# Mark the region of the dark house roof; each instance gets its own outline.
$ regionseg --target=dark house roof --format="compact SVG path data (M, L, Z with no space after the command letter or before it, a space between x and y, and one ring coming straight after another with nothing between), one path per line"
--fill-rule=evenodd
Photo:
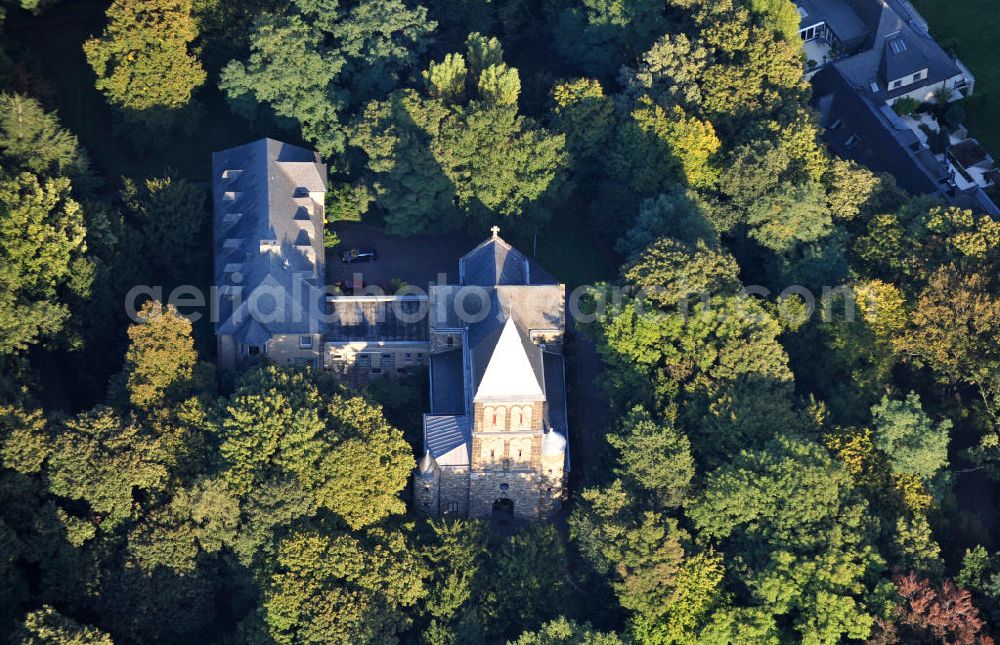
M855 4L871 35L862 52L837 61L834 65L856 86L864 88L880 101L890 100L921 88L933 86L962 73L954 59L941 48L928 32L926 24L909 5L901 0L856 0ZM888 88L893 81L912 78L915 73L927 69L927 78L893 89Z
M800 29L810 27L822 22L826 24L843 43L861 42L869 33L869 28L847 0L796 0L800 15Z
M239 342L249 345L261 345L275 333L315 333L319 331L318 315L322 310L322 285L325 275L322 195L326 190L326 167L315 152L271 139L261 140L215 153L212 157L215 281L219 291L217 334L234 336Z
M825 129L824 138L838 156L856 161L876 172L885 172L893 175L901 187L912 193L944 193L949 187L950 174L909 128L905 126L888 106L878 107L864 90L853 85L837 67L833 66L819 71L813 79L813 105L820 112L821 124Z

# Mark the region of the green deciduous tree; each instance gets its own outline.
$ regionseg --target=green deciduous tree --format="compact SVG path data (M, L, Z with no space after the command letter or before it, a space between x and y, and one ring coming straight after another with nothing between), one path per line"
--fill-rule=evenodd
M553 88L552 95L554 105L552 124L554 130L566 135L566 147L573 160L574 169L579 173L593 172L591 166L603 152L614 125L614 107L611 97L606 96L599 81L585 78L557 83Z
M818 445L794 439L780 438L766 450L741 453L732 463L709 474L702 498L688 512L702 536L720 539L727 556L737 558L747 568L742 576L756 599L772 613L790 619L803 640L811 642L833 642L843 638L867 638L874 620L865 604L866 582L882 567L882 560L872 544L876 525L853 487L849 474Z
M354 129L353 142L368 156L368 168L376 188L376 205L384 209L389 231L405 235L463 228L479 230L498 219L528 219L527 212L537 214L527 225L537 225L540 199L558 188L566 162L563 135L553 135L519 114L515 106L486 106L475 102L467 106L447 106L411 92L399 92L384 103L370 104Z
M193 18L191 0L115 0L107 10L108 24L100 38L93 38L85 42L84 49L89 63L97 75L97 88L103 92L112 104L130 110L146 110L154 108L178 109L188 103L194 90L206 81L206 73L189 48L198 35L197 24Z
M582 624L562 617L544 624L538 631L522 633L516 640L511 641L511 645L621 645L623 641L617 634L597 631L587 623Z
M949 431L952 425L949 419L935 424L924 412L917 394L911 391L903 401L893 401L886 397L872 409L875 444L887 454L894 470L918 476L929 481L937 472L948 464L948 453Z
M414 462L412 453L401 432L387 424L379 409L372 407L359 398L336 395L324 398L306 373L285 371L275 366L249 373L232 397L221 425L223 441L219 449L227 464L224 476L238 495L246 495L263 484L284 482L299 489L305 498L336 513L352 528L369 525L405 508L397 495L405 486Z
M390 642L411 623L404 609L414 605L425 593L419 561L406 543L403 534L375 530L360 539L347 535L329 535L312 531L294 533L283 541L279 550L276 567L266 588L262 611L267 637L279 643L320 642Z
M50 177L67 176L76 181L89 174L89 162L74 135L62 127L55 113L45 112L39 102L32 98L18 94L0 94L0 155L5 169L31 172L39 176Z
M298 0L289 15L266 15L250 37L250 54L246 61L232 60L221 73L220 86L239 108L254 100L268 104L277 115L298 121L305 138L313 142L322 154L330 156L343 152L345 139L342 117L349 105L358 105L395 87L402 73L412 66L423 51L436 23L428 20L424 7L411 9L399 0L383 1L363 0L350 7L310 0Z
M656 197L643 200L633 224L615 246L616 250L626 256L630 262L635 261L638 256L648 254L650 246L663 238L671 238L671 243L692 250L699 245L708 248L715 248L718 244L718 234L693 194L679 185Z
M147 179L137 186L132 180L125 180L121 196L125 206L135 219L138 233L141 237L142 247L139 251L151 274L161 280L183 280L196 267L204 252L192 247L191 240L196 238L204 229L209 216L206 206L207 195L205 189L192 183L169 175L163 177Z
M428 94L433 98L438 99L445 103L459 103L465 98L466 86L468 79L468 70L464 59L461 54L451 54L447 54L440 63L431 62L427 70L423 72L423 77L427 85Z
M652 495L662 507L679 507L687 501L695 471L690 442L684 434L670 424L658 424L644 408L635 408L625 418L618 433L608 435L608 442L619 451L617 475Z
M26 617L16 636L17 641L23 645L113 645L112 637L96 628L81 624L74 620L63 615L47 604L40 609L29 613Z
M789 251L798 243L815 241L830 233L832 225L832 220L823 189L818 184L806 184L797 186L786 186L758 201L748 212L747 222L750 227L749 235L762 245L772 250L780 252Z
M30 174L24 173L16 177L0 179L0 355L25 349L29 345L55 336L61 331L70 314L67 301L70 296L85 297L89 291L93 270L85 255L85 232L83 216L80 207L70 196L70 183L64 178L41 180Z
M149 493L163 490L167 483L169 456L165 452L162 440L132 419L121 417L111 409L99 407L65 422L53 441L46 471L50 491L57 496L87 503L88 511L84 518L108 532L133 516L136 508L135 495L142 491Z
M521 84L519 75L517 70L509 67L503 63L487 66L480 74L477 85L479 96L487 105L502 106L516 106L520 94Z

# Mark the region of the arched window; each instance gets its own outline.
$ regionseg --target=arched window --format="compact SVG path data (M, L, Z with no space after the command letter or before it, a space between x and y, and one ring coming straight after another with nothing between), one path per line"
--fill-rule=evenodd
M515 467L526 467L530 464L531 456L532 441L530 438L523 437L519 438L515 438L510 441L510 459Z
M485 407L483 414L483 423L485 431L501 431L505 429L505 424L506 408L502 407Z
M511 430L516 431L523 431L531 429L532 413L532 406L526 405L524 406L516 406L511 409Z

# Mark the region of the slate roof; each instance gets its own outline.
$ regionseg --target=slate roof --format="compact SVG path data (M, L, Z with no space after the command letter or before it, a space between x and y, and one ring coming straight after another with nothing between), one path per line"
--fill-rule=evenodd
M941 48L928 32L926 23L906 1L899 0L866 0L857 6L864 8L861 14L869 23L871 36L865 47L865 51L833 63L855 87L864 88L876 98L882 101L890 100L923 87L930 87L962 73L955 60ZM909 77L926 68L928 77L920 81L891 90L888 85L893 81ZM871 86L874 81L879 89L873 93Z
M869 28L847 0L796 0L796 4L800 9L800 28L805 28L813 26L824 21L842 42L849 42L862 39L868 34Z
M471 431L468 417L464 415L424 415L424 432L425 448L440 466L466 466L470 465Z
M322 193L326 192L326 167L315 152L271 139L261 140L214 153L212 157L215 281L220 293L216 334L232 335L242 344L261 345L275 333L315 333L319 331L325 272ZM238 294L239 305L234 309L228 294ZM317 202L309 194L321 194Z
M430 358L431 388L431 413L436 414L464 414L466 402L464 394L465 388L463 353L459 348L442 353L432 354Z
M557 282L546 270L528 258L496 234L479 245L459 260L459 270L460 284L470 286L521 285L536 284L556 284Z
M551 352L544 352L544 377L546 398L549 402L548 411L548 421L550 428L554 429L568 437L568 424L566 402L565 364L562 356Z
M942 193L948 189L949 174L942 165L888 106L878 107L870 95L852 85L836 65L819 71L813 79L813 104L820 113L820 125L825 129L824 138L838 156L856 161L876 172L886 172L895 176L900 186L913 194Z
M348 296L344 297L327 298L326 302L328 319L327 330L327 338L333 342L394 341L426 342L428 338L428 327L425 315L427 304L426 299L401 297L391 300Z

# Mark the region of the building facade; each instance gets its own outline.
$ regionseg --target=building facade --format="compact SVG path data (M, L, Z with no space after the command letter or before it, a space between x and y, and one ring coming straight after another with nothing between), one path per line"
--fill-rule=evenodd
M221 369L233 369L243 362L264 357L280 364L320 365L324 339L321 317L325 283L324 212L327 172L317 153L271 139L264 139L212 154L214 218L213 224L215 293L213 299L218 362Z
M317 153L269 139L265 139L213 154L216 331L219 367L230 370L260 358L284 365L307 365L355 380L428 371L430 378L430 410L423 417L425 446L414 475L415 510L426 515L451 514L478 517L494 515L528 521L549 518L559 510L569 465L563 343L565 328L565 288L500 237L498 231L459 260L459 284L431 284L427 295L343 295L326 285L323 231L326 170Z
M473 517L508 516L525 521L551 518L560 508L569 464L564 363L562 350L565 327L565 286L538 279L542 272L533 269L532 262L500 238L495 228L493 236L460 260L460 285L433 285L430 291L430 355L431 411L424 416L424 453L414 473L414 503L417 511L428 515L451 514Z

